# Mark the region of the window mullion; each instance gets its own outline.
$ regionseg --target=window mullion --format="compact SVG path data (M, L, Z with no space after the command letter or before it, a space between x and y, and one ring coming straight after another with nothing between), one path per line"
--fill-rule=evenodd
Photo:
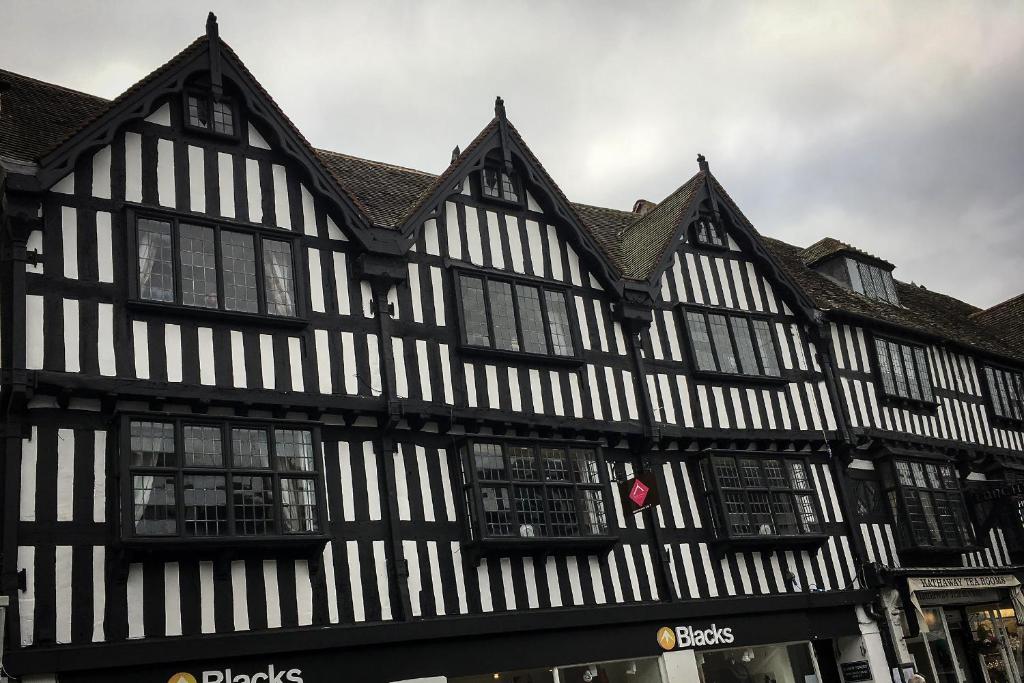
M266 314L268 309L266 298L265 284L265 271L263 241L262 235L258 233L253 233L254 251L254 258L256 273L257 305L258 311L262 314Z
M214 232L215 236L214 243L215 277L216 281L218 308L222 310L226 309L225 292L224 274L223 251L221 242L222 238L222 231L219 225L214 225Z
M510 283L511 295L514 317L514 322L516 329L516 336L520 351L526 350L519 305L518 292L515 282Z
M231 428L229 423L220 425L223 446L222 451L222 464L224 468L227 515L227 527L225 535L232 536L236 535L234 500L233 461L233 443L231 439Z
M481 277L482 289L482 295L484 303L484 314L486 322L489 345L492 348L496 348L496 337L493 325L493 319L490 298L490 278L486 277Z
M279 470L276 455L277 451L276 442L276 429L270 426L267 430L268 434L268 462L271 472L271 484L273 488L272 494L274 503L273 508L275 523L273 535L285 535L284 525L283 504L283 498L282 494L283 484L282 478Z
M176 218L170 220L171 244L173 300L178 304L183 304L183 289L181 279L181 270L180 247L181 241L179 220Z
M545 340L548 355L554 355L553 342L551 336L546 297L547 289L542 286L538 286L538 291L539 305L541 316L541 323Z
M184 469L185 465L184 454L184 430L182 420L175 420L173 423L174 427L175 443L175 457L177 466L175 474L176 486L176 505L177 521L176 526L178 531L177 537L186 537L185 522L184 485Z
M720 361L717 346L714 339L710 323L709 314L706 312L700 312L700 315L704 323L704 327L708 340L708 344L711 350L712 359L715 366L715 371L722 371L722 365ZM738 468L738 461L736 461L737 466Z

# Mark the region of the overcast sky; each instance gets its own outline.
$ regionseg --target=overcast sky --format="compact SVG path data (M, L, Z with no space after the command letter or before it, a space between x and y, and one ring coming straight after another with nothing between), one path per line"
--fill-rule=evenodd
M503 95L510 118L566 194L576 201L629 210L638 197L658 202L696 172L696 153L705 153L713 171L761 233L805 246L828 234L895 262L897 276L987 307L1024 290L1024 2L750 2L410 2L61 2L0 1L0 67L112 98L202 34L207 10L217 12L223 37L315 146L439 173L447 165L453 145L465 145L492 117L494 95Z

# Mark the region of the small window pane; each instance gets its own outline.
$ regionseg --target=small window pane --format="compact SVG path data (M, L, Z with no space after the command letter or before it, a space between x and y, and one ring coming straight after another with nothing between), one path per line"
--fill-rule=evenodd
M795 461L789 461L788 464L791 486L795 489L812 489L806 469L803 463Z
M542 448L541 455L545 477L549 481L570 481L570 474L569 465L566 456L566 452L562 449Z
M270 240L264 240L263 245L265 290L267 309L267 313L272 315L291 316L296 316L296 303L295 299L293 266L291 250L291 245L285 242Z
M314 460L312 438L311 432L306 430L296 430L276 429L275 434L275 447L279 471L290 472L312 472L314 468Z
M183 493L185 532L192 536L220 536L228 533L228 508L225 476L197 475L184 475Z
M758 354L763 366L765 374L769 376L778 377L781 373L777 354L772 335L771 327L767 321L758 319L752 321L758 348Z
M209 119L208 102L205 98L201 98L190 94L187 98L188 119L191 126L206 129L209 127Z
M715 475L720 486L730 488L738 488L741 486L739 472L734 459L726 457L715 457L712 459Z
M812 496L804 494L797 494L794 498L799 519L801 532L811 534L820 533L822 529L814 504Z
M177 457L175 447L174 425L170 423L142 421L132 421L130 427L131 466L150 467L173 467L177 465Z
M768 492L753 491L748 494L750 502L750 516L754 532L758 535L776 535L777 531L775 525L770 496Z
M896 468L899 484L907 486L912 486L914 482L910 472L910 468L908 463L903 461L896 461Z
M222 263L224 286L225 309L230 310L256 313L258 307L255 249L252 235L228 231L221 231L222 247Z
M508 201L513 202L518 202L518 196L514 180L514 179L506 173L502 172L501 175L502 185L501 189L503 198Z
M575 498L572 488L568 487L555 486L548 488L551 529L552 536L569 537L580 535Z
M177 512L174 475L146 475L136 474L132 479L135 534L142 536L158 536L175 535L177 531Z
M768 486L772 488L786 488L788 484L785 473L779 460L771 459L763 461L763 467Z
M538 537L547 535L544 522L544 501L541 487L533 486L518 486L514 487L515 495L515 501L516 519L519 526L514 531L514 535L525 537Z
M735 535L743 536L752 534L752 527L745 498L742 493L734 491L726 491L722 493L722 498L726 519L730 534Z
M509 462L512 475L512 479L534 481L539 480L539 476L534 449L528 446L507 446L506 450L508 454Z
M316 495L314 481L310 479L285 477L281 479L281 497L282 525L284 533L288 534L301 533L315 533L319 531L319 519L317 514Z
M215 101L213 104L213 113L214 131L228 135L234 135L234 126L233 113L229 103L222 101Z
M142 299L169 302L174 301L174 283L171 227L170 223L146 219L139 219L137 228L139 280L139 294Z
M892 365L896 389L896 395L909 399L909 392L903 367L902 356L898 345L890 342L887 345Z
M602 535L607 533L607 520L602 491L595 489L580 489L581 503L578 515L582 534L587 535Z
M740 368L743 373L749 375L759 375L759 370L751 338L751 334L749 324L747 318L735 317L730 317L730 324L739 353Z
M921 396L923 400L930 402L934 401L934 397L931 384L931 379L928 367L925 350L921 347L914 347L914 355L921 391Z
M499 173L497 169L491 168L486 168L481 173L481 188L483 196L498 198L500 197L499 178Z
M179 250L181 265L182 304L213 308L218 307L214 230L209 227L181 224L179 230Z
M185 425L183 429L184 449L184 465L190 467L194 466L203 467L218 467L223 465L221 429L215 426L193 425Z
M495 536L512 536L512 512L509 491L508 487L481 487L481 493L485 527L488 535Z
M722 372L733 373L738 373L738 366L732 345L726 318L720 315L708 315L708 320L717 358Z
M771 494L772 506L777 533L781 535L796 535L801 533L793 498L792 494L786 493L775 492Z
M718 369L704 316L703 314L694 312L687 312L686 317L698 369L701 370L714 371Z
M511 285L507 282L488 280L488 288L490 307L490 313L494 331L495 348L516 351L520 350L513 304Z
M574 352L568 312L564 293L545 290L545 296L551 340L554 354L562 356L571 356Z
M232 432L232 442L233 462L236 467L247 468L270 468L269 455L268 436L266 431L262 429L234 428Z
M539 290L535 287L520 285L516 285L516 294L519 310L523 336L524 350L533 353L547 353L547 346L541 309L540 305Z
M883 282L888 301L895 305L899 305L899 299L895 288L894 279L891 273L883 273Z
M232 481L233 491L233 506L236 533L240 535L265 535L275 533L276 527L274 520L274 496L272 478L268 476L234 476Z
M913 351L909 346L901 345L898 349L901 351L905 367L910 398L917 400L921 399L920 387L915 364L913 357Z
M745 458L739 460L739 470L742 481L743 487L748 488L765 488L767 485L757 460Z
M504 480L508 478L500 444L474 443L473 448L475 465L479 479L484 480Z
M460 283L462 302L463 321L466 335L466 342L471 345L490 347L491 343L488 331L487 317L483 286L483 281L479 278L460 276Z
M594 451L587 449L570 449L569 453L572 462L574 482L585 484L597 485L601 483L599 465Z
M892 395L896 392L894 381L894 376L891 367L886 341L876 338L875 342L879 367L879 373L882 379L883 389L885 393Z

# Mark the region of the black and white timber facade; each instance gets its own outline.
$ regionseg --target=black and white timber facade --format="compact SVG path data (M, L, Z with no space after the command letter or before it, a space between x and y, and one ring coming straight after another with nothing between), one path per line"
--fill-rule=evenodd
M354 681L741 681L892 681L910 667L943 681L1020 681L1020 579L1024 557L1024 353L1013 335L965 303L892 280L890 264L831 239L804 250L760 236L700 157L698 173L658 205L640 200L630 213L569 202L496 102L494 118L439 176L313 148L219 36L212 16L205 36L111 102L0 70L0 364L3 405L0 587L7 598L3 670L16 681L223 683ZM964 645L949 674L936 664L935 619L951 648L960 627ZM970 640L980 624L991 631L994 648Z

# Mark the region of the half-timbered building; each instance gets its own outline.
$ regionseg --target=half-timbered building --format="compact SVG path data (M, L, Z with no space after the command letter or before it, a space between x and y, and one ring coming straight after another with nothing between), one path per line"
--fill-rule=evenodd
M883 261L828 242L803 251L761 237L700 157L697 173L666 199L620 211L570 202L509 120L499 98L492 121L437 175L314 148L222 40L212 16L205 35L112 102L0 70L3 254L0 263L0 369L3 373L2 590L9 599L3 666L20 681L234 682L432 679L458 681L786 681L887 680L911 646L888 625L902 604L889 598L932 545L962 573L1013 575L1021 518L992 493L1019 470L1020 354L969 306L881 277L844 280L837 258L885 271ZM905 483L907 466L940 482ZM905 365L879 366L880 348ZM922 513L923 499L946 513Z

